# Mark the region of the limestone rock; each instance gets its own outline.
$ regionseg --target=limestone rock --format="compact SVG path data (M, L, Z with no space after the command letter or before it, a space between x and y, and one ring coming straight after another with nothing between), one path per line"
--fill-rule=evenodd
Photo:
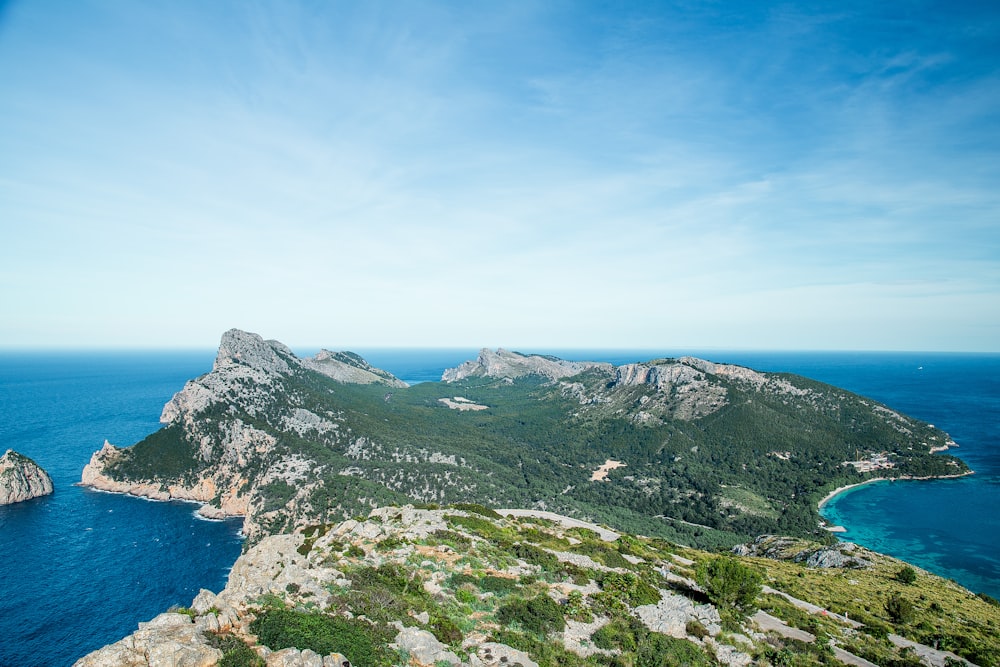
M402 388L410 386L386 371L373 367L357 354L350 352L332 352L324 349L312 358L302 359L302 365L334 379L340 382L358 384L368 384L379 383L394 387Z
M48 474L31 459L12 450L8 449L0 459L0 505L15 503L54 493L52 481Z
M452 382L468 377L477 377L482 376L512 379L528 375L540 375L553 379L572 376L594 368L600 368L610 372L611 364L600 362L579 362L567 361L548 356L538 355L527 355L502 349L494 351L483 348L476 361L468 361L455 368L445 370L441 381Z
M520 665L524 667L538 667L537 663L526 653L501 643L489 642L480 645L474 655L470 656L470 664L474 667L516 667Z
M136 632L114 644L105 647L82 658L73 667L208 667L215 665L222 658L222 652L208 645L202 634L202 630L187 615L174 613L163 613L147 623L140 623Z
M430 632L416 628L404 628L396 637L394 641L399 648L408 652L413 663L424 666L430 667L441 661L445 661L454 665L462 662L459 657L451 651Z
M634 611L648 629L678 638L685 638L687 634L686 627L688 622L694 620L700 622L713 637L721 632L721 619L717 610L714 606L706 604L696 604L686 597L661 589L661 600L657 604L636 607Z
M872 555L865 549L849 542L840 542L834 545L824 546L798 538L768 535L757 537L753 542L736 546L731 550L735 554L741 556L761 557L779 560L790 560L796 562L804 562L808 567L827 568L866 568L872 566Z
M311 601L320 608L328 607L333 597L326 587L344 576L332 568L316 566L298 550L305 540L301 534L273 536L266 538L249 550L238 559L231 570L226 588L217 598L234 607L245 607L266 594L273 594L285 598L292 589L298 597Z

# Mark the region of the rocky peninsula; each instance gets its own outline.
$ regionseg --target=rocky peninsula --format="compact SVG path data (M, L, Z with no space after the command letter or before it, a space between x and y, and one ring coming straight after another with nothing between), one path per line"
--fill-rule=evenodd
M31 459L9 448L0 459L0 505L22 502L34 498L48 495L53 493L53 483L47 472Z

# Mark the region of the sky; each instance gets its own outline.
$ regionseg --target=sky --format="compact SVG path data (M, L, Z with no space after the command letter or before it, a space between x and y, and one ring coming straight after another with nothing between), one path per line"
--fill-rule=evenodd
M0 0L0 348L210 348L233 326L299 347L494 347L535 348L1000 351L1000 5L994 2L567 2L253 1Z

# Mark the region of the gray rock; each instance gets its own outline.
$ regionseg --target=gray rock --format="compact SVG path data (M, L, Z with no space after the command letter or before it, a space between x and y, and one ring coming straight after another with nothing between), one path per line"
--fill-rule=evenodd
M518 667L538 667L537 663L526 653L503 644L492 642L488 642L480 645L474 655L470 656L470 664L474 667Z
M50 494L54 491L52 481L48 474L30 458L9 449L0 459L0 505L11 504Z
M678 638L685 638L687 634L686 627L688 622L694 620L705 626L711 636L718 635L721 631L721 619L716 608L709 604L697 605L686 597L661 589L661 600L657 604L637 607L633 611L648 629Z
M554 379L572 376L593 368L600 368L611 371L612 365L604 362L571 362L547 356L535 355L527 355L502 349L495 351L483 348L476 361L468 361L455 368L445 370L441 381L452 382L469 377L485 376L512 379L528 375L540 375Z
M105 647L86 656L75 663L75 667L212 667L222 658L222 652L208 645L199 628L188 615L165 612L147 623L140 623L136 632L114 644Z
M301 651L295 648L288 648L270 653L265 660L267 667L324 667L324 658L311 650L307 649Z
M431 666L441 661L446 661L452 664L458 664L462 661L431 633L417 628L404 628L395 638L394 643L401 649L409 653L411 661L421 665Z
M324 349L312 358L306 358L301 361L302 365L343 383L364 384L379 383L398 388L406 388L408 384L400 380L390 373L372 366L359 356L351 352L332 352Z

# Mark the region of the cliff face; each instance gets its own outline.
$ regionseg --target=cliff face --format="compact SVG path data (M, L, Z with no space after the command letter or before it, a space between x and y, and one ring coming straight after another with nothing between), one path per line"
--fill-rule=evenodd
M527 355L502 349L494 351L483 348L475 361L468 361L455 368L446 370L443 374L442 381L453 382L472 377L487 377L502 378L511 380L528 375L537 375L552 379L556 379L575 375L591 369L612 370L611 364L599 362L574 362L538 355Z
M0 505L11 504L54 493L52 481L48 474L31 459L16 452L8 449L0 459Z
M280 445L277 433L289 433L301 438L315 437L331 444L339 438L337 415L329 411L318 414L301 406L305 399L290 388L292 379L316 371L341 383L379 384L394 388L407 386L389 373L373 368L354 354L323 351L312 359L300 360L283 344L235 329L224 333L211 372L188 382L164 407L160 419L165 426L161 443L149 446L151 459L162 458L163 448L171 452L166 458L179 461L178 466L135 466L135 458L146 449L145 441L135 448L118 448L107 441L84 468L80 483L100 489L161 500L178 499L204 503L198 512L207 517L245 516L244 532L253 539L265 532L260 522L277 508L268 507L260 489L315 484L305 479L315 470L315 462Z

